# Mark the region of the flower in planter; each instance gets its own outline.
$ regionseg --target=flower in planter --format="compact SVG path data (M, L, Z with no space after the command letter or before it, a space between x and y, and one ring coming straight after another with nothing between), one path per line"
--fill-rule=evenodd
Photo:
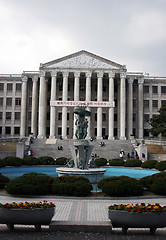
M17 203L15 202L2 204L1 202L0 204L0 208L13 209L38 209L36 208L44 209L49 208L53 208L56 206L51 202L47 202L45 199L42 203L41 201L39 202L21 202Z
M157 213L166 212L166 206L161 206L157 203L153 205L151 204L147 204L147 205L144 203L139 204L137 203L137 204L133 205L135 204L125 204L127 205L122 204L116 205L118 204L110 205L108 208L108 210L118 210L125 211L133 213L140 213L144 212Z

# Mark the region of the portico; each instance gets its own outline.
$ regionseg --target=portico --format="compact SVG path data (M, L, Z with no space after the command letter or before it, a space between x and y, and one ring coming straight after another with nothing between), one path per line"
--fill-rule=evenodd
M101 139L106 136L109 140L118 139L124 140L127 138L133 133L133 115L134 111L133 106L133 88L137 89L138 95L138 108L139 118L137 122L139 126L139 138L143 138L143 79L142 75L134 76L127 72L126 66L115 63L84 51L79 52L57 60L40 65L39 75L32 78L33 85L32 92L32 105L31 128L32 132L39 138L58 138L60 135L63 139L70 138L75 138L75 124L74 108L80 104L86 106L87 110L91 111L92 115L89 121L87 138L94 137ZM25 109L25 106L22 106L22 122L24 122ZM39 95L39 103L38 114L37 111L37 99ZM26 87L26 82L24 79L23 84L23 91ZM21 133L24 134L24 125L23 123ZM52 103L57 101L59 101L59 106ZM38 133L37 130L37 113L38 115ZM37 84L39 84L39 93L38 90ZM94 101L96 104L92 105Z

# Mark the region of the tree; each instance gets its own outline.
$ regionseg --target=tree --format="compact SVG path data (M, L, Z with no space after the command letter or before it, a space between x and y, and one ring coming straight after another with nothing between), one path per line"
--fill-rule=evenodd
M150 119L150 125L153 127L148 131L154 136L156 136L161 133L163 135L161 136L166 136L166 104L165 104L158 110L159 114L154 116Z

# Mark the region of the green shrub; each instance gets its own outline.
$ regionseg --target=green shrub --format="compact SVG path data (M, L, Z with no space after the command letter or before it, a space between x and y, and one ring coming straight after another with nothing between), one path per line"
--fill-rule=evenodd
M4 159L0 159L0 168L3 167L7 166L6 165L6 163Z
M137 159L132 159L134 160L130 159L132 160L127 160L124 164L125 167L140 167L142 163L142 161Z
M139 181L133 178L132 178L125 176L122 176L118 177L111 177L108 179L107 177L106 183L102 182L102 184L99 183L98 186L101 187L102 191L102 192L109 196L118 197L123 196L135 196L142 195L143 191L143 187L139 184Z
M32 172L32 173L25 174L21 176L10 181L7 185L6 191L11 194L31 195L43 195L50 194L51 190L51 185L54 179L50 176L45 174L40 173L36 173Z
M161 172L163 173L152 174L154 175L144 177L140 179L139 178L139 183L145 188L148 190L150 190L151 187L154 181L154 179L162 178L166 177L166 172Z
M8 182L9 182L9 178L4 176L0 173L0 189L6 188L5 187Z
M86 196L90 195L92 189L93 189L91 184L88 179L84 177L74 176L61 176L63 177L58 177L55 179L54 180L52 186L52 193L56 195L60 195L75 196Z
M145 188L148 190L150 190L150 188L153 182L153 175L151 176L147 176L140 179L139 178L139 183Z
M61 158L57 158L56 161L56 165L66 165L67 163L67 161L68 159L64 157L59 157Z
M26 156L28 157L23 158L24 165L39 165L40 164L40 160L32 156Z
M163 171L166 170L166 161L162 161L158 162L155 166L155 168L159 170L159 171Z
M150 188L150 191L156 194L165 195L166 195L166 176L162 177L157 177L155 178L154 176L153 182Z
M107 159L103 158L96 158L95 161L95 165L96 167L105 166L107 165Z
M3 161L4 161L6 166L19 166L23 165L23 160L21 158L13 156L9 156L3 159Z
M109 165L112 166L123 166L124 164L124 163L123 159L113 159L109 160Z
M143 168L149 168L150 169L155 168L155 165L159 162L156 160L148 160L144 162L141 164L142 169Z
M39 164L44 165L55 165L55 161L54 158L47 156L43 156L38 158L39 162Z

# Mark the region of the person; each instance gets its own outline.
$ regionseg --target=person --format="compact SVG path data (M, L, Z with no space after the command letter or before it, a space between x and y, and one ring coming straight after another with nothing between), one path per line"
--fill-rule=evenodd
M145 159L145 155L146 154L142 153L142 161L146 160Z
M127 154L127 158L129 161L130 157L130 153Z
M120 156L119 154L120 159L123 159L123 152L120 151Z
M132 150L131 154L131 158L134 159L134 150Z

